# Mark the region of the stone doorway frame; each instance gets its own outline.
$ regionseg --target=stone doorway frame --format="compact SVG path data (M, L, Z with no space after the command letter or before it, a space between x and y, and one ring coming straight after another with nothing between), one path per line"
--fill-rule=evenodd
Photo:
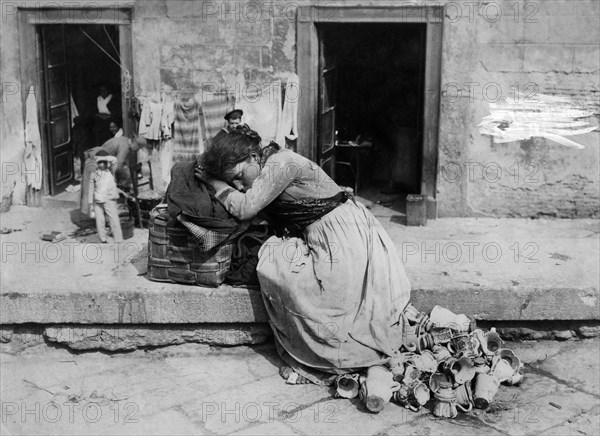
M317 31L317 23L426 23L425 85L421 183L421 194L426 196L435 205L438 157L438 145L440 112L443 22L443 6L416 6L412 5L384 6L355 6L322 5L299 7L297 15L297 70L300 86L298 128L299 134L297 151L312 160L316 159L317 133L319 54L319 41Z
M44 103L40 92L42 81L40 43L37 26L46 24L91 25L115 25L119 27L119 47L122 64L130 73L133 79L133 58L132 37L133 5L125 6L77 8L53 7L36 7L36 3L29 6L18 6L19 58L20 66L21 94L23 108L25 112L27 94L30 86L35 85L38 109L38 119L43 120ZM42 186L41 190L35 193L29 189L26 195L26 204L30 206L41 206L41 198L50 194L49 183L49 171L43 171ZM42 141L42 162L43 168L48 168L48 154L45 129L40 125ZM127 114L125 99L123 99L122 107L123 115L123 130L125 135L129 135L133 127L132 123Z

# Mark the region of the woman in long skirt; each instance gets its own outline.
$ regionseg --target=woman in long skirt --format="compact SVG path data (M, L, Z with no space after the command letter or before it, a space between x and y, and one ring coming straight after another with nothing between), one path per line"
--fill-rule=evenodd
M318 373L338 374L357 371L383 362L402 345L402 313L410 300L410 286L394 244L380 224L366 208L340 187L315 163L289 150L280 149L275 143L261 149L258 134L246 128L241 128L221 137L204 154L197 172L198 177L215 188L217 198L231 214L243 221L265 211L279 229L278 236L271 237L261 248L257 269L261 290L278 349L283 359L298 372L313 381L319 382Z

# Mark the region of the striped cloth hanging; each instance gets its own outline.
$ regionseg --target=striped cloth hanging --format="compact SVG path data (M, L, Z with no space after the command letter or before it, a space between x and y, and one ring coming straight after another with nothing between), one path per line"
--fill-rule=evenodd
M224 128L226 123L224 117L228 112L234 109L235 101L235 95L228 93L215 95L215 99L203 102L202 107L204 126L205 139L209 139L213 137L223 128Z
M173 152L173 162L186 161L195 161L199 154L204 153L204 147L200 124L200 104L193 98L186 102L179 101L174 104Z

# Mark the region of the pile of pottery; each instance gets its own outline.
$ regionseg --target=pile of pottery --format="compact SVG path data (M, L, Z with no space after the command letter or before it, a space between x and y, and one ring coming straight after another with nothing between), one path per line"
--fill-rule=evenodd
M393 401L416 412L433 398L433 412L435 416L451 418L456 417L459 411L468 412L475 408L486 409L496 394L500 384L517 385L523 380L520 360L511 350L503 348L503 341L493 328L488 332L475 328L475 323L463 314L458 315L436 305L428 315L418 311L410 304L404 312L406 337L402 347L393 354L386 365L371 366L365 374L345 374L336 378L336 396L343 398L359 397L369 411L379 413L389 401Z

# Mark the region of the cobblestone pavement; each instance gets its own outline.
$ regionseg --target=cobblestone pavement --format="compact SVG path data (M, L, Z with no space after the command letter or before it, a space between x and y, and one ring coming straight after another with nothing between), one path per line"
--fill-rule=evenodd
M333 399L329 388L312 385L286 385L278 374L279 361L273 346L222 348L193 344L116 354L93 352L73 354L67 350L43 345L19 349L17 343L2 344L1 357L2 435L66 434L131 435L202 434L270 435L323 434L419 435L532 434L554 435L581 434L600 434L600 340L557 341L507 343L525 362L526 381L519 387L502 387L488 410L461 416L457 419L439 419L432 415L430 406L415 414L391 402L380 414L369 414L358 400Z

